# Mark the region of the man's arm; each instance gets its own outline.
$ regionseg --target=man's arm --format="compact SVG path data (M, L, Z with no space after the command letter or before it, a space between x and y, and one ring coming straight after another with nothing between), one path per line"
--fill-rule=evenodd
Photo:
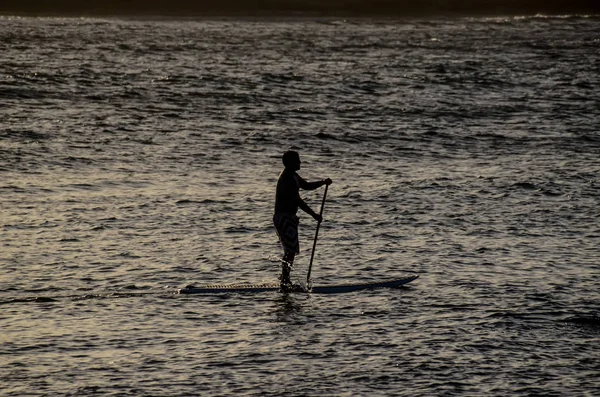
M313 190L324 185L330 185L332 182L330 178L324 180L313 182L307 182L302 178L296 174L298 186L305 190ZM313 211L302 199L298 193L297 200L299 208L310 215L316 220L320 223L322 220L322 216Z
M296 174L298 186L302 189L305 190L314 190L324 185L328 185L332 183L331 179L327 178L328 179L312 182L308 182L303 179L303 178Z
M299 206L302 210L310 215L316 220L319 222L323 220L322 219L320 215L315 212L300 198L299 199Z

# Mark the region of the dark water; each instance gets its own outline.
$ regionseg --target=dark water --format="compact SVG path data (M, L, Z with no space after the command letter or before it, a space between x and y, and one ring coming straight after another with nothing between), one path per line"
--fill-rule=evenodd
M179 21L5 18L0 19L0 268L0 382L2 395L125 395L146 396L223 395L368 396L595 395L600 387L598 344L600 340L600 180L600 20L596 17L400 20L337 20L323 19ZM276 282L280 249L270 221L281 152L291 147L301 151L305 179L332 177L312 275L316 284L372 281L418 273L422 276L407 288L325 296L266 294L253 295L179 296L173 291L190 283ZM301 220L301 251L294 273L304 278L316 224L306 215ZM303 195L317 209L322 191Z

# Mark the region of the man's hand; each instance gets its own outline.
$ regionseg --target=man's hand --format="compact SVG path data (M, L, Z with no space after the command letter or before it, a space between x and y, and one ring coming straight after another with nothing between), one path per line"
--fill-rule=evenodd
M323 219L321 215L316 213L312 215L315 220L319 223L321 223Z
M327 178L323 181L325 185L329 185L332 184L332 180L329 178Z

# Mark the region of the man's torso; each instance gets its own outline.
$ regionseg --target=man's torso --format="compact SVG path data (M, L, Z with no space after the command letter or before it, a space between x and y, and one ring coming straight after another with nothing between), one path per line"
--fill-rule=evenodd
M298 212L299 182L299 177L295 171L284 169L281 173L277 182L275 206L275 213L285 213L294 215Z

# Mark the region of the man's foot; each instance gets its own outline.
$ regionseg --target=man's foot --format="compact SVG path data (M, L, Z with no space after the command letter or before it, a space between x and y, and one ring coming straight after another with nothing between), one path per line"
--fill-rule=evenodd
M284 275L286 274L282 274L282 275L280 278L280 288L281 292L290 292L292 291L293 285L290 279L289 280L289 275L288 273L288 278L284 278Z
M306 289L301 285L296 283L288 282L286 283L282 283L280 284L280 288L281 292L287 293L294 292L306 292Z

